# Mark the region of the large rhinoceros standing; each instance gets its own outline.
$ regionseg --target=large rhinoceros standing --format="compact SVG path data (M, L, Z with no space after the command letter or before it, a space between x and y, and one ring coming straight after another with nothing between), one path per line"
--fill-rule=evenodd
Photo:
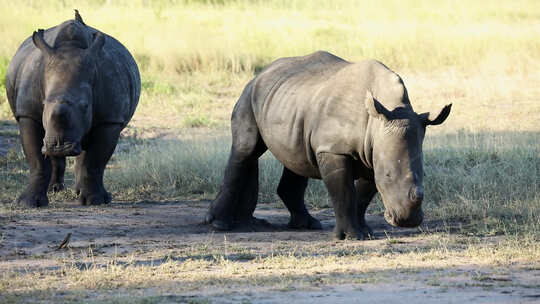
M386 209L385 218L391 225L406 227L418 226L424 220L421 205L423 198L423 163L422 146L426 126L440 124L449 116L451 104L435 115L415 113L409 101L406 89L401 78L380 62L372 60L352 64L327 52L318 52L303 57L283 58L273 63L247 84L232 113L232 147L221 190L211 205L205 220L220 230L227 230L238 224L255 221L252 215L257 202L258 190L258 158L268 149L285 166L277 191L291 215L289 226L296 228L320 229L322 224L308 213L303 198L308 178L323 179L332 201L336 218L335 237L342 239L346 237L361 239L373 234L365 221L366 208L375 194L380 193Z
M16 201L20 204L31 207L39 207L48 205L47 190L60 191L64 186L65 156L77 156L75 168L75 188L82 204L96 204L109 203L111 199L103 184L104 169L115 148L121 131L127 124L134 113L140 94L140 77L137 65L127 49L115 39L85 24L76 10L75 20L69 20L57 26L36 32L22 43L10 63L6 78L6 90L11 109L18 123L24 152L30 169L29 184Z

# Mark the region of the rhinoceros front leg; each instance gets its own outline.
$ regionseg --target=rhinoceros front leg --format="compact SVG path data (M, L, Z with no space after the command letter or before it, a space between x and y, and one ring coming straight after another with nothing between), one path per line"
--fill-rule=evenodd
M75 167L75 178L76 180L75 189L79 196L79 202L83 205L93 205L106 204L111 202L111 196L106 190L103 183L103 176L105 167L114 151L121 131L123 127L118 124L110 124L96 127L91 130L86 136L86 144L82 153L77 157Z
M367 208L373 197L377 192L375 185L371 182L363 179L359 179L355 181L355 186L357 197L358 213L358 217L360 225L360 228L365 237L370 239L374 237L373 231L367 224L365 220L365 215Z
M305 206L304 196L308 181L308 177L301 176L284 167L281 179L277 189L277 193L282 200L289 211L291 216L288 226L295 229L322 229L321 223L310 215Z
M65 157L58 157L50 156L52 167L52 174L48 188L49 191L54 192L59 192L65 189L64 179L66 161Z
M356 239L364 239L364 235L361 230L358 215L356 200L356 196L354 184L352 160L347 156L328 153L319 153L317 156L318 163L321 176L327 188L333 204L336 221L336 225L334 230L334 234L337 239L351 238Z
M18 122L23 149L30 171L29 180L29 184L16 201L17 204L28 207L42 207L48 205L47 189L51 175L51 164L50 159L45 158L41 151L45 132L41 123L29 118L21 117Z

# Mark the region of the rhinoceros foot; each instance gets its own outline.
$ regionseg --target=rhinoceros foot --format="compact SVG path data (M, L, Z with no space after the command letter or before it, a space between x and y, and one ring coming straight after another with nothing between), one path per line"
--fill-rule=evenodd
M210 224L213 229L220 231L229 231L233 229L244 230L252 230L262 226L267 227L273 226L266 220L253 217L246 219L239 220L233 221L222 219L216 219L210 212L206 215L204 223L206 224Z
M48 191L54 193L60 192L64 190L65 188L65 184L63 183L51 183L48 188Z
M27 189L19 196L15 202L18 205L22 207L31 208L43 207L48 206L49 202L46 193L45 194L33 191L31 189Z
M214 220L210 223L212 227L212 228L219 231L228 231L233 229L233 223L229 221L223 220Z
M322 226L319 220L315 219L315 218L308 214L307 215L302 217L293 216L292 215L287 227L294 229L303 229L318 230L322 230Z
M89 192L82 190L80 190L80 192L78 200L82 205L94 205L109 204L111 201L111 194L106 191L105 190L93 192Z
M220 231L228 231L232 229L233 225L232 221L228 220L220 219L216 219L214 215L210 212L208 212L205 217L204 224L210 224L213 229Z
M363 234L363 239L365 240L369 240L374 239L374 233L373 231L368 225L364 224L365 225L361 225L360 229L362 234Z
M241 219L237 219L234 223L234 229L240 231L258 231L267 229L273 226L272 225L272 224L267 221L268 220L258 218L251 216L252 217Z
M262 226L272 226L267 220L254 217L250 217L249 219L237 222L237 226L240 225Z
M369 233L365 233L371 229L366 229L362 228L358 229L348 228L350 229L340 228L338 225L334 230L334 237L337 239L342 240L346 239L353 240L363 240L370 239Z

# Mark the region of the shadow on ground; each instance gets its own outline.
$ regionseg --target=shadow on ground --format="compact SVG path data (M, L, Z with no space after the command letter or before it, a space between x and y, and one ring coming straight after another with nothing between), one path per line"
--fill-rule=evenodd
M117 254L124 255L136 250L173 249L187 244L199 246L217 240L221 241L225 238L231 242L270 243L278 241L309 242L313 240L332 240L332 232L335 222L332 209L323 209L311 212L323 223L323 230L316 231L302 230L292 230L286 227L290 216L285 209L267 208L261 203L255 213L256 217L267 220L271 225L254 226L226 232L213 231L208 225L202 223L210 201L169 201L164 202L113 203L109 205L85 207L73 202L52 202L49 208L28 210L9 209L3 217L0 230L3 240L0 244L0 260L33 259L45 255L49 257L62 256L66 253L65 249L56 249L70 232L69 251L87 252L90 248L94 254L109 256ZM367 220L375 232L375 239L394 238L419 234L423 230L436 229L437 223L426 221L421 228L394 228L387 224L381 216L368 216ZM210 258L204 255L199 258Z

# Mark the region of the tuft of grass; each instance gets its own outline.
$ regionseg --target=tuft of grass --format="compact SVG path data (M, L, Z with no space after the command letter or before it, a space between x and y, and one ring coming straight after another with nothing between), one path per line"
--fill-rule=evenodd
M207 127L212 125L212 123L208 117L202 114L198 114L194 115L190 115L186 117L185 117L183 122L184 126L190 128Z
M432 137L426 140L425 156L426 170L425 184L427 209L432 217L449 222L464 222L473 224L472 230L485 234L500 234L520 232L538 233L540 229L540 220L536 215L540 210L540 167L539 148L536 138L540 135L536 132L514 133L477 133L457 132L459 133Z
M11 203L23 188L27 180L26 176L28 168L24 155L19 149L11 148L8 153L0 157L0 179L2 182L0 186L2 190L0 193L0 203Z
M5 79L7 72L9 60L7 57L3 56L0 55L0 118L4 118L11 117L12 115L7 98L5 84Z
M113 185L115 191L124 199L133 199L138 196L145 195L158 199L201 193L207 198L211 198L219 191L231 144L229 137L217 137L213 138L188 140L160 140L140 145L128 153L121 153L114 157L119 169L110 172L107 176L107 181ZM282 165L268 152L259 160L260 176L260 186L259 201L268 203L279 200L275 192L282 172ZM313 180L306 192L306 200L314 206L321 207L327 206L328 201L327 193L322 182ZM137 163L137 166L131 166L130 163Z

